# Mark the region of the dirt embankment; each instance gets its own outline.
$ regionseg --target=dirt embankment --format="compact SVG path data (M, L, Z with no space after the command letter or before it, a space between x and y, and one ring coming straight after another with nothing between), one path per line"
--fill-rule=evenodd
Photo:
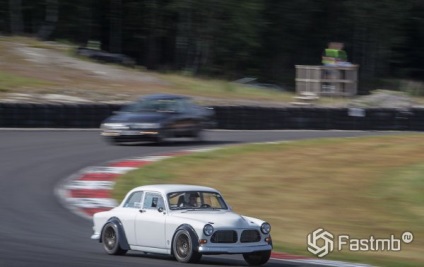
M136 69L125 68L117 65L98 63L70 56L67 47L53 43L45 45L48 47L39 48L27 45L23 43L0 40L0 71L14 75L13 80L20 76L34 80L34 86L26 85L4 90L0 95L1 101L6 102L16 101L33 102L69 101L74 102L100 102L129 101L143 94L166 90L169 84L154 75L144 71L142 72Z
M0 102L15 102L48 103L54 102L69 103L125 103L136 99L143 94L173 92L173 85L162 79L157 75L148 71L123 67L117 65L98 63L73 56L70 47L62 44L54 43L43 43L43 45L32 45L3 37L0 37L0 79L20 79L20 77L27 77L35 82L23 82L21 86L13 86L13 88L0 88ZM373 95L358 97L349 101L321 104L317 102L316 106L328 106L368 107L407 108L420 105L404 94L398 92L382 91L376 91ZM218 99L206 97L193 96L198 102L210 105L237 105L283 107L292 106L289 102L264 101L240 99ZM12 77L1 76L1 72L16 75Z

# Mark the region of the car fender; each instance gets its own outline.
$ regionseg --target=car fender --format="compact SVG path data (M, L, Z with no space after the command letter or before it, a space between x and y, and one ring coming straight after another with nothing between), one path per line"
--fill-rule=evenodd
M259 227L263 224L261 223L265 223L265 221L257 218L246 216L242 215L242 218L243 216L246 220L251 222L255 224Z
M171 253L173 256L173 247L175 235L179 230L187 230L190 235L191 240L193 245L193 250L198 251L199 243L199 239L197 234L196 233L196 232L192 226L188 224L183 224L176 228L176 229L172 238L171 247Z
M102 228L100 237L101 236L103 235L104 227L107 223L111 223L115 224L119 232L119 236L121 237L119 240L120 247L125 250L130 250L130 247L128 243L124 229L122 224L120 220L116 217L109 218ZM100 238L99 240L100 244L102 242L102 238Z

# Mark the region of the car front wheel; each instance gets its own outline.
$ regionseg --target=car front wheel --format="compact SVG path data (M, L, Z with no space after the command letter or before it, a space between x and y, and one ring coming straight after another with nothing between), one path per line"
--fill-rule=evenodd
M271 255L271 251L258 251L260 252L247 253L243 254L243 257L248 264L254 266L256 266L264 264L268 261Z
M167 129L161 129L163 130L159 130L159 132L155 139L155 143L158 145L162 145L167 143L169 136L170 138L171 132Z
M189 232L186 230L179 230L176 234L174 238L173 245L173 252L174 256L177 260L177 261L185 263L191 263L198 262L200 259L202 255L194 250L192 241Z
M128 251L121 248L119 243L120 239L120 236L117 225L113 223L107 223L104 228L102 236L102 240L103 246L106 252L111 255L122 255L126 253Z

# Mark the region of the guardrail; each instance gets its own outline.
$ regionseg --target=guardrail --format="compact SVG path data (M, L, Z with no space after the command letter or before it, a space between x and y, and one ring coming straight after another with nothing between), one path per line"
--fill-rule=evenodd
M217 129L238 129L242 130L265 129L313 129L326 130L330 129L351 130L424 130L424 108L412 108L407 110L380 108L359 109L341 108L297 107L274 108L247 106L215 106L217 125ZM26 104L0 103L0 128L98 128L101 122L115 111L120 109L122 105L114 104Z

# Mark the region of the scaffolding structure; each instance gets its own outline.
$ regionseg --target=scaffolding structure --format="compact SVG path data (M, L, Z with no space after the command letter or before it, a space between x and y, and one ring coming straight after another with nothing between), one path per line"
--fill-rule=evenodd
M307 93L308 94L313 94L317 96L338 96L347 97L356 95L357 91L358 65L340 66L320 66L296 65L296 92L300 95Z

